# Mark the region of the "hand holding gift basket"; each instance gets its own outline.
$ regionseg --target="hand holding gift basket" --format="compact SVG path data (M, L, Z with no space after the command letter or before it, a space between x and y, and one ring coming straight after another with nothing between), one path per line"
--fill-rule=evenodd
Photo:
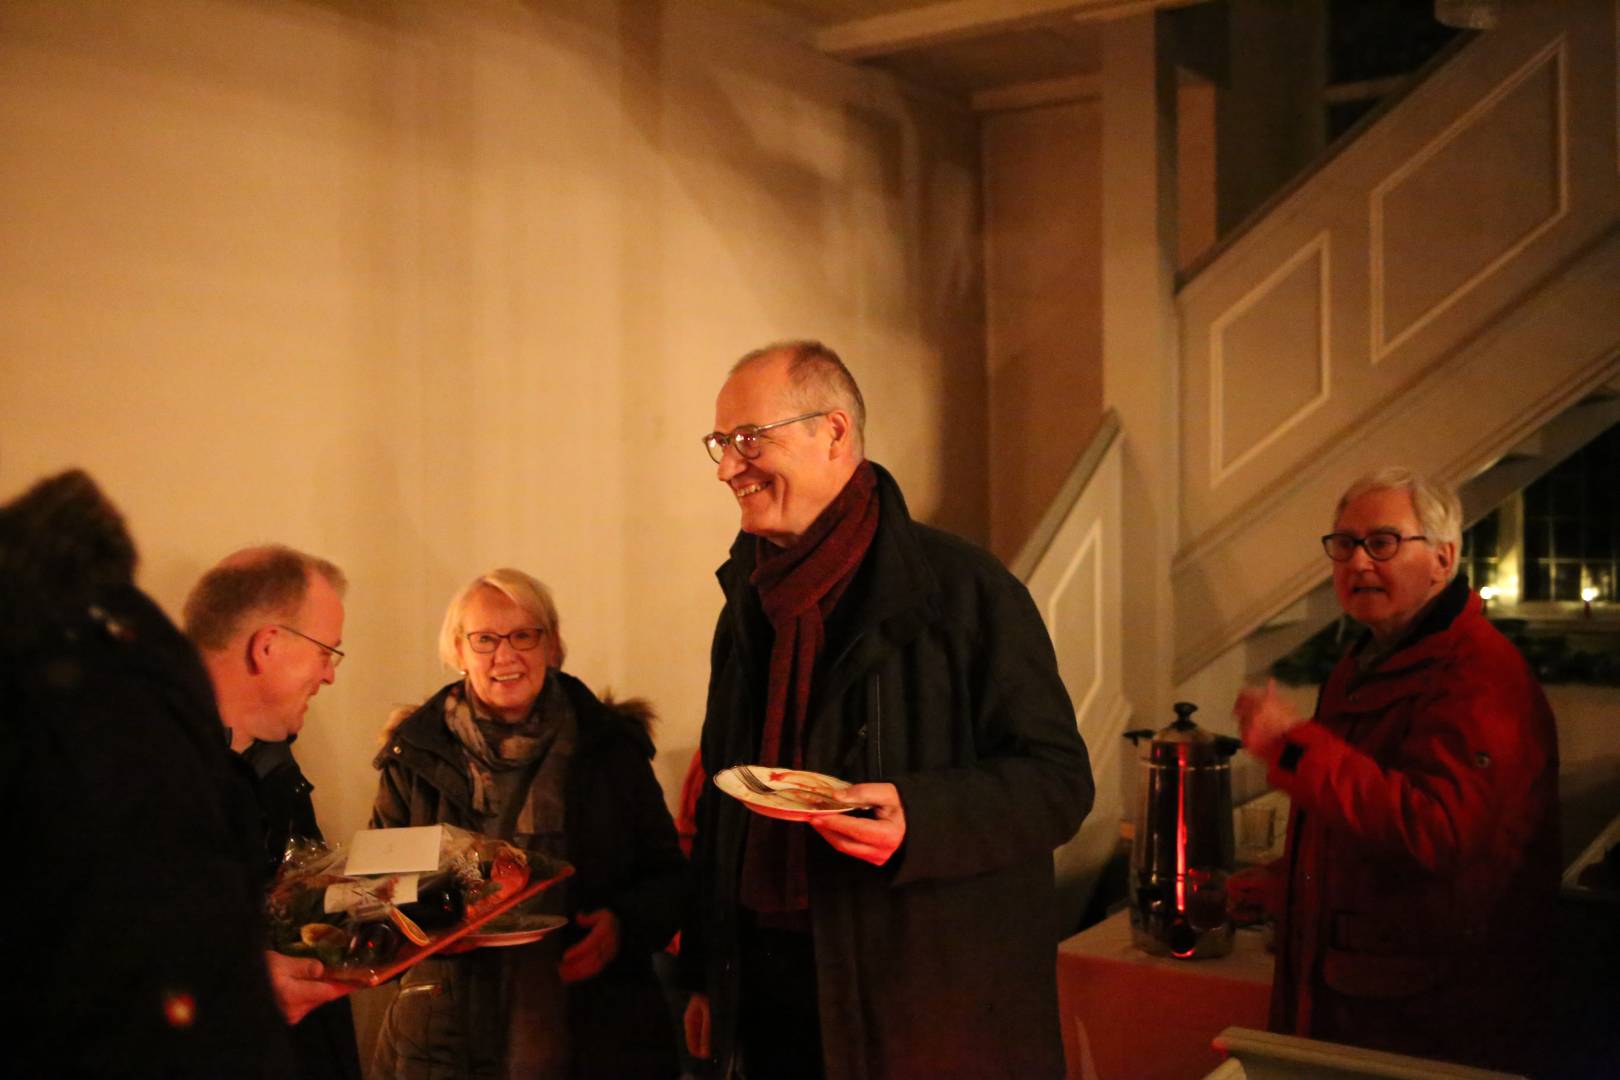
M380 985L427 957L454 947L532 942L565 920L540 916L503 920L512 925L508 933L490 933L504 915L574 873L570 864L450 825L360 831L347 850L306 839L292 842L268 901L272 949L285 954L320 959L329 979L365 986Z

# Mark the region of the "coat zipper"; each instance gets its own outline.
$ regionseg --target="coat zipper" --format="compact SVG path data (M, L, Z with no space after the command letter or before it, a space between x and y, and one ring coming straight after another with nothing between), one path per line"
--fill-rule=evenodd
M871 774L870 779L876 781L883 777L882 753L881 673L874 673L869 694L868 723L868 757Z

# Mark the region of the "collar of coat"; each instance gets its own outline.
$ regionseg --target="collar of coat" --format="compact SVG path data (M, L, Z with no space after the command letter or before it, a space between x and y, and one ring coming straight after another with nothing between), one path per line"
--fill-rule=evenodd
M398 760L427 775L434 786L459 805L470 806L471 792L461 746L442 720L444 696L465 684L460 679L445 686L393 727L372 765L380 770L390 761ZM582 681L563 671L552 671L548 677L557 679L569 696L579 723L575 757L583 757L618 739L626 739L650 759L655 752L650 730L654 717L648 704L640 698L617 701L607 694L600 701Z
M940 585L926 556L920 533L926 528L912 520L902 493L891 473L873 461L880 512L876 534L852 584L827 622L828 648L833 651L825 668L831 682L815 691L818 700L834 698L847 683L889 649L912 638L938 617L941 610ZM715 573L727 600L728 617L733 620L738 647L749 653L754 646L749 621L760 618L757 589L749 582L755 563L756 537L739 531L730 550L730 557Z
M248 748L241 752L241 756L252 768L256 776L261 779L280 769L298 766L292 753L291 744L297 736L292 736L286 740L274 742L255 740Z
M1386 667L1429 639L1448 630L1456 619L1469 605L1472 593L1465 576L1459 574L1429 602L1403 636L1385 656L1374 661L1373 670ZM1351 651L1358 656L1375 646L1369 630L1358 637Z
M1363 673L1356 668L1356 657L1373 643L1370 632L1359 637L1343 659L1348 667L1349 687L1358 691L1363 689L1374 690L1379 683L1403 680L1420 668L1434 664L1454 648L1456 641L1451 631L1459 622L1481 617L1481 602L1470 588L1465 577L1460 574L1434 598L1403 640L1389 653L1376 661Z

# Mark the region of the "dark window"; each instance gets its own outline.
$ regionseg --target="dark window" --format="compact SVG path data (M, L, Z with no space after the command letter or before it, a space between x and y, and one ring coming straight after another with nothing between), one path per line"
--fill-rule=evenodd
M1561 559L1580 559L1584 554L1581 538L1583 520L1579 513L1562 515L1552 520L1553 536L1552 545L1554 554Z
M1411 73L1435 55L1458 31L1435 20L1433 0L1332 0L1329 6L1328 28L1329 46L1329 80L1334 83L1345 83Z
M1529 511L1527 498L1526 520L1523 535L1525 557L1527 571L1532 564L1539 565L1550 555L1551 549L1550 541L1551 527L1544 515L1534 515Z
M1522 597L1546 596L1551 591L1548 583L1549 571L1546 562L1541 560L1533 561L1526 561L1525 568L1525 576L1522 588Z
M1578 601L1583 588L1596 588L1598 601L1616 601L1616 581L1620 574L1620 494L1620 425L1615 425L1532 484L1525 491L1523 599L1533 601Z
M1494 510L1489 514L1463 533L1459 567L1472 587L1477 588L1495 580L1498 560L1500 512Z

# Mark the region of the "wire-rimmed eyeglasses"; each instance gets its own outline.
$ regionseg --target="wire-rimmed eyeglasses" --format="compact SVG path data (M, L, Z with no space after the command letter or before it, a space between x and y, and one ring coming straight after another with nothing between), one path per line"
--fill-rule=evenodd
M1387 561L1397 554L1403 541L1427 541L1427 537L1421 534L1404 536L1394 531L1382 530L1372 532L1365 537L1359 538L1347 533L1337 532L1324 535L1321 540L1325 553L1335 562L1349 561L1357 547L1363 548L1372 560Z
M326 643L292 627L284 624L274 624L280 629L284 630L316 645L325 652L333 668L338 668L346 654L340 649Z
M477 631L464 634L470 648L476 653L486 654L496 652L501 641L507 641L514 650L527 651L535 649L546 634L545 628L540 627L519 628L504 634L488 631Z
M815 411L761 425L746 424L740 426L730 433L715 431L703 436L702 440L711 459L718 464L723 460L724 452L728 445L734 448L742 458L750 460L757 459L762 451L759 438L762 433L772 429L826 415L826 411Z

